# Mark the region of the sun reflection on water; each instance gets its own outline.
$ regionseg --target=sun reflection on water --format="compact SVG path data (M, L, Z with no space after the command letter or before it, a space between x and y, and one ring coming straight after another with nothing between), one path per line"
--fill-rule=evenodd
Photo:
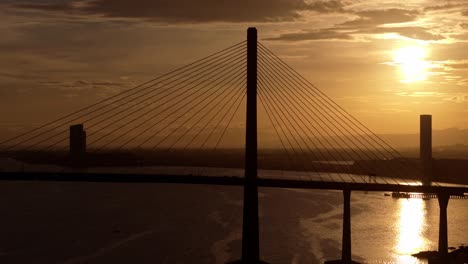
M396 243L395 251L398 259L398 263L421 263L415 258L411 257L411 254L419 252L427 249L429 241L423 236L423 231L426 224L426 206L425 201L418 199L399 199L400 204L399 219L398 226L399 224L399 230Z

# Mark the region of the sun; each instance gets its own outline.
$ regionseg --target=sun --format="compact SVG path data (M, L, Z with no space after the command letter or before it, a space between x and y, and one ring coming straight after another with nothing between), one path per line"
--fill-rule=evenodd
M406 46L395 51L394 53L393 64L398 65L402 76L401 82L406 83L412 83L419 82L423 81L427 79L428 75L429 62L425 60L428 52L426 46Z

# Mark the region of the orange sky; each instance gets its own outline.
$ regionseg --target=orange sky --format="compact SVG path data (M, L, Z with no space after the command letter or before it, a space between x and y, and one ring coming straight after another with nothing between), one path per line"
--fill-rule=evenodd
M313 1L281 0L222 1L154 0L113 1L109 0L84 1L0 1L1 30L0 47L0 127L9 134L33 127L97 101L245 39L245 31L248 26L258 27L260 41L267 46L356 117L377 133L410 133L418 131L419 113L433 114L435 129L454 127L468 128L468 3L464 1L367 1L353 0Z

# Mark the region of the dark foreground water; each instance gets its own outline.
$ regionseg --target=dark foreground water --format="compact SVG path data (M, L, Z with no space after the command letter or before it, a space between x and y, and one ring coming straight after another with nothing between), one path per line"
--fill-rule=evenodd
M172 263L222 263L239 258L242 220L242 188L234 187L158 184L40 183L0 182L0 263ZM260 188L261 259L271 263L321 263L325 260L340 258L341 249L342 193L333 191L297 190ZM380 193L370 193L354 192L352 196L352 222L353 258L364 263L419 263L409 255L422 250L436 249L438 233L438 200L425 201L421 200L392 199ZM468 241L468 200L451 200L449 204L449 245L457 246Z

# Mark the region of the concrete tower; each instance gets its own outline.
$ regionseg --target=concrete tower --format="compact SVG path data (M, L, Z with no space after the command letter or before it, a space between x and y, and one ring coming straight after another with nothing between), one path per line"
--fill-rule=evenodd
M432 150L432 115L420 115L420 159L422 168L423 176L423 184L430 185L433 178L433 173Z
M75 125L71 125L69 130L70 134L69 139L69 147L70 153L72 156L79 157L84 155L86 151L86 131L85 133L83 124L77 124Z

